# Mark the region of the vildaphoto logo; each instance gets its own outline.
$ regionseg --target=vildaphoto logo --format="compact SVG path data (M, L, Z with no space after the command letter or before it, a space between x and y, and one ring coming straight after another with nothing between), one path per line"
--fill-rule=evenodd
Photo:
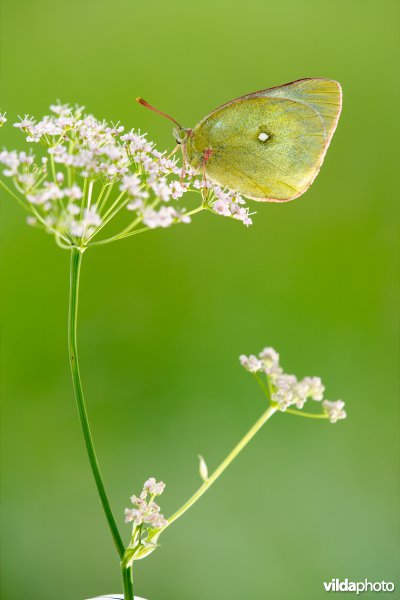
M363 581L349 581L349 579L339 580L337 577L328 582L322 582L326 592L355 592L357 595L361 593L369 591L376 592L392 592L395 590L395 586L393 582L379 581L381 582L371 582L366 579Z

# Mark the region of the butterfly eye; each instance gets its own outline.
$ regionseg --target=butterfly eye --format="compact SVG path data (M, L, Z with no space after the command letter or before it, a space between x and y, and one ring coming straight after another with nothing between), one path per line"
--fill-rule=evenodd
M183 128L174 128L173 133L174 136L177 143L180 144L184 143L185 139L187 136L187 130L186 130Z
M270 137L271 136L267 133L262 131L263 132L260 132L258 136L258 140L262 142L266 142Z

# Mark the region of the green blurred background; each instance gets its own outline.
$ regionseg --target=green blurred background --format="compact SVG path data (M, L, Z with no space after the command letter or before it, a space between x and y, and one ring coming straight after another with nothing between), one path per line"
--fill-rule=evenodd
M3 0L2 15L1 103L11 122L26 111L40 117L54 100L84 103L95 115L143 129L162 147L172 147L171 125L133 102L140 94L190 127L222 102L249 92L307 76L327 76L341 81L344 91L344 112L320 175L306 195L288 205L256 204L255 225L248 229L234 221L207 214L196 217L192 224L155 232L89 251L84 259L80 316L80 351L88 406L98 453L115 512L127 539L129 527L123 525L123 509L150 474L168 482L161 508L168 516L198 487L197 453L203 453L212 469L263 411L263 399L253 380L238 364L238 355L272 345L280 351L284 367L300 376L320 374L327 386L327 398L346 400L349 419L336 425L278 414L201 502L164 535L161 549L136 566L136 592L149 600L315 600L326 597L321 583L334 577L396 581L399 444L397 391L396 214L395 182L399 140L393 115L398 112L398 89L393 78L398 49L396 1L249 0L239 3L226 0L132 2ZM52 239L25 225L25 213L2 192L3 450L3 531L2 600L77 600L121 590L118 565L85 456L69 377L66 340L69 254L57 248ZM1 146L23 147L22 135L10 126L1 130Z

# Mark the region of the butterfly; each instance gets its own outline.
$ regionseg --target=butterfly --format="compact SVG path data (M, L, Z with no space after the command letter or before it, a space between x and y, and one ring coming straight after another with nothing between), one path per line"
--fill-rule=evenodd
M192 129L183 128L176 120L151 105L141 98L136 99L139 103L169 119L176 125L174 132L177 143L182 147L184 162L215 183L258 201L286 201L295 199L306 191L318 174L339 119L342 103L342 91L339 82L324 78L308 78L298 80L279 86L255 92L227 102L210 113Z

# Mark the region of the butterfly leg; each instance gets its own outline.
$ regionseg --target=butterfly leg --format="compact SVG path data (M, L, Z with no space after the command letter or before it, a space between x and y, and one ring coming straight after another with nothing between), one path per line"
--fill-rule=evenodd
M208 161L211 157L213 153L213 149L211 148L206 148L204 151L202 160L203 166L203 182L205 185L207 180L206 177L206 166Z
M171 152L167 157L167 159L169 159L177 152L180 147L180 144L177 144Z
M206 187L206 181L207 183L206 174L206 164L204 161L202 171L203 176L203 180L202 182L204 187Z
M208 148L204 150L204 151L202 159L202 173L203 177L202 184L202 195L204 202L207 202L209 194L209 189L207 185L206 166L208 161L212 155L214 151L210 148Z
M186 148L184 144L180 145L180 146L182 150L182 161L181 180L181 184L182 184L186 174L187 166L186 152Z

